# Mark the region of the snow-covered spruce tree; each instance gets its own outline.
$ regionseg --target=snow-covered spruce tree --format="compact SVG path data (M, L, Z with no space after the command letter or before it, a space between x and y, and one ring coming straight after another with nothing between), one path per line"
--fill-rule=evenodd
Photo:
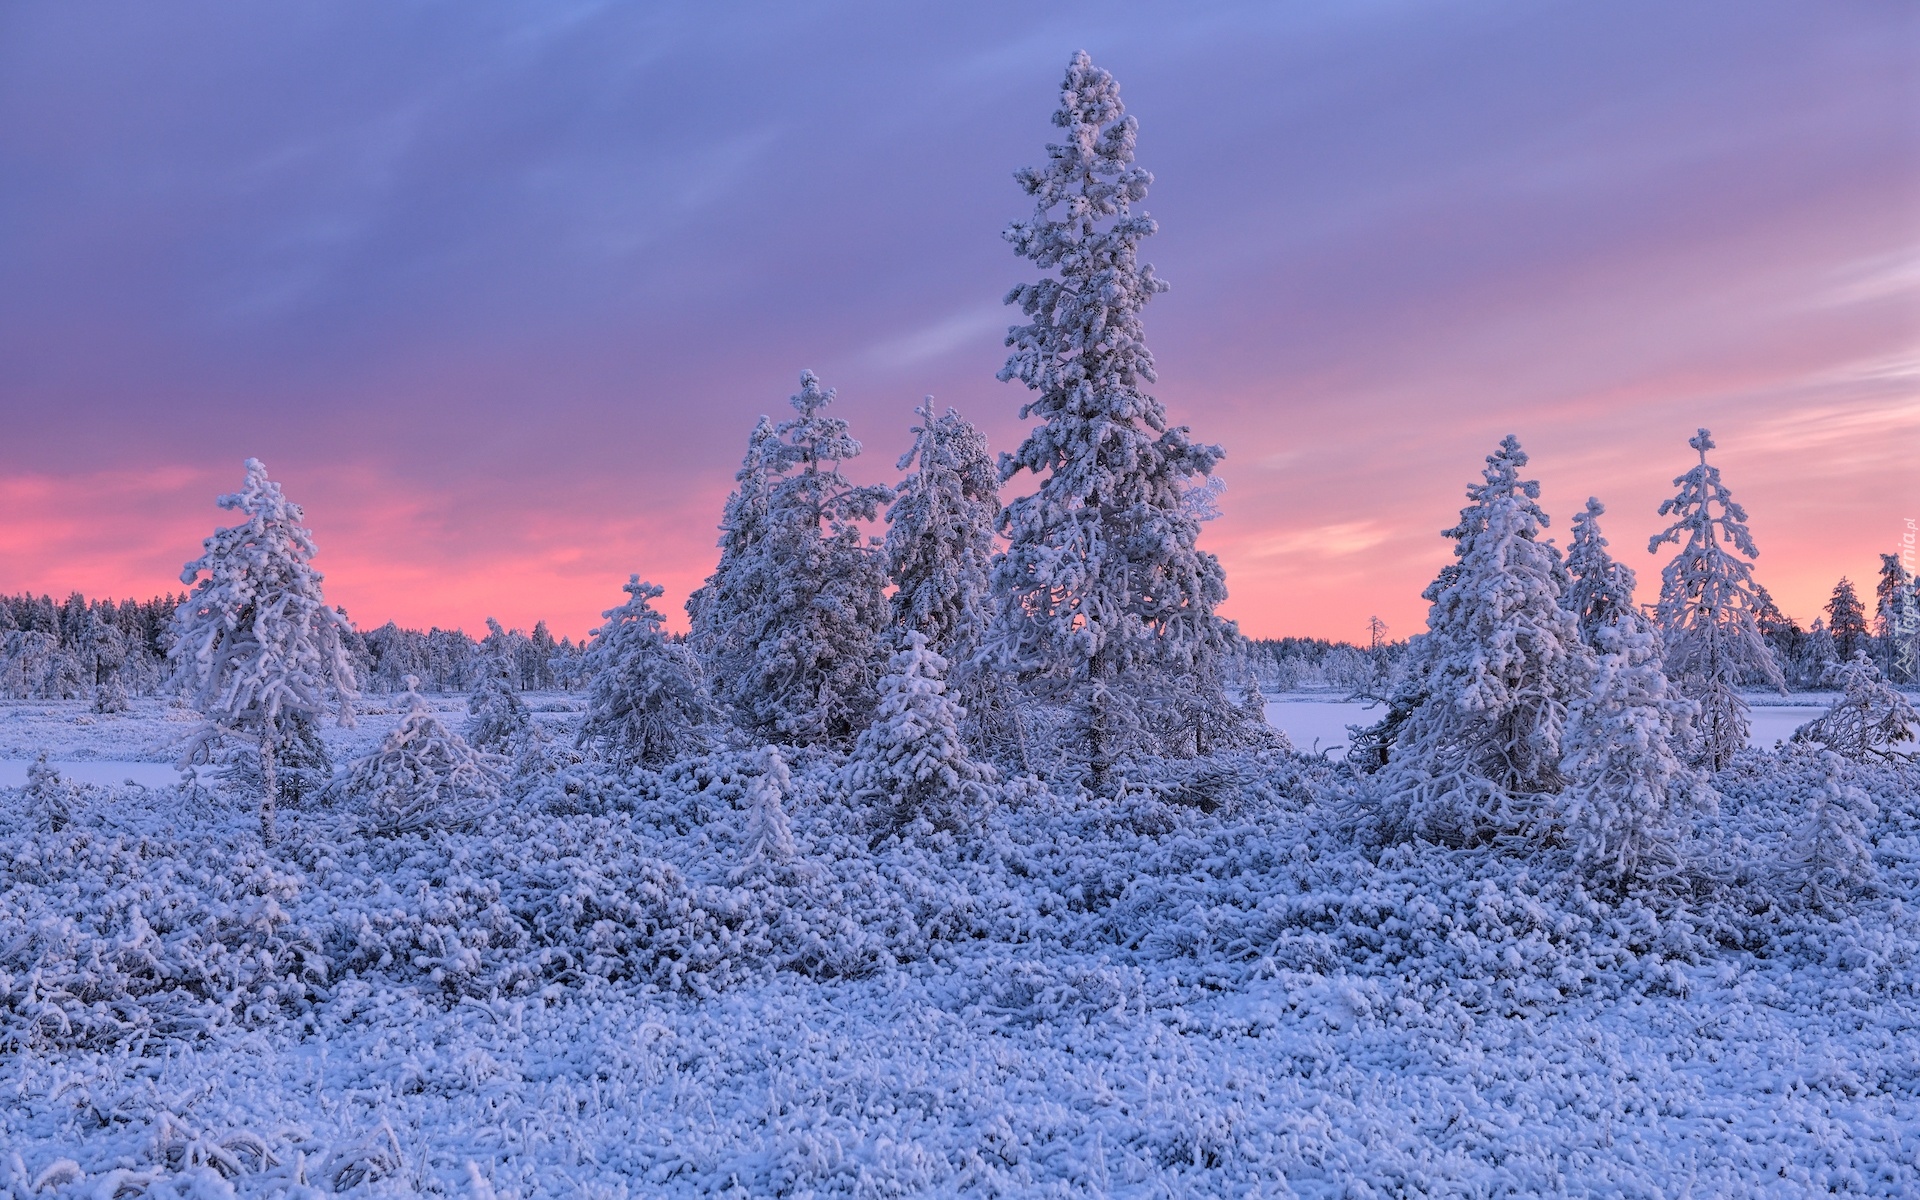
M1685 695L1701 704L1692 757L1712 770L1722 769L1745 744L1748 734L1747 706L1736 689L1743 680L1756 677L1784 691L1784 680L1757 623L1760 599L1750 565L1731 551L1753 560L1758 552L1746 524L1747 514L1722 483L1719 470L1707 462L1707 452L1715 447L1708 430L1702 427L1688 443L1700 455L1697 465L1673 481L1679 493L1661 504L1658 515L1675 517L1673 524L1649 540L1649 553L1670 542L1681 548L1664 568L1656 618L1665 644L1667 672Z
M885 543L889 573L895 589L891 602L891 622L897 629L921 632L932 652L953 661L970 655L986 622L996 526L999 520L998 477L983 435L952 408L936 416L931 397L916 412L922 421L912 428L914 443L896 467L906 473L885 513L888 525Z
M971 760L958 730L963 711L948 697L945 683L948 661L929 647L926 634L914 629L906 633L904 647L892 656L881 685L875 722L861 734L844 769L844 781L853 803L880 812L880 829L896 829L924 816L934 827L955 830L971 824L986 804L993 775L990 768Z
M1616 623L1621 613L1632 610L1636 577L1632 569L1613 559L1607 551L1608 542L1601 532L1598 519L1606 510L1597 498L1589 497L1584 512L1574 515L1566 563L1570 583L1564 598L1565 605L1578 622L1583 640L1591 647L1598 649L1596 638L1601 629Z
M487 620L489 635L482 644L482 655L474 688L469 698L469 718L463 734L470 745L489 753L511 756L519 739L524 736L532 720L519 695L518 682L519 668L513 646L499 622L490 616Z
M1715 799L1700 773L1682 762L1673 748L1697 710L1694 703L1678 696L1662 670L1658 631L1632 607L1630 591L1612 620L1594 631L1598 656L1592 688L1570 704L1561 769L1569 782L1560 802L1560 817L1580 870L1618 885L1664 874L1679 865L1676 848L1683 820L1711 808Z
M490 763L456 733L447 728L417 690L419 678L408 675L402 700L408 711L372 753L352 762L342 787L360 805L370 831L389 836L439 829L457 829L469 826L499 799L500 776Z
M49 765L44 751L28 767L24 796L29 814L38 830L59 833L71 822L76 799L76 789L61 777L56 769Z
M342 636L350 629L343 615L326 605L321 590L322 575L310 566L315 549L299 506L289 502L258 459L247 459L242 491L219 497L219 507L239 511L244 523L218 530L204 542L204 554L184 567L181 577L193 590L175 614L170 655L178 679L205 720L182 760L183 767L210 760L224 738L239 737L257 747L261 788L260 816L263 839L273 840L280 750L295 722L312 726L330 710L342 725L351 725L356 682Z
M1013 350L999 378L1024 382L1035 394L1020 413L1041 420L1014 454L1001 460L1002 482L1025 470L1039 478L1037 491L1008 503L1000 523L1009 545L994 571L995 612L986 649L1002 670L1068 682L1087 697L1112 688L1152 697L1168 675L1191 672L1233 651L1238 631L1215 613L1226 594L1221 564L1195 546L1203 512L1185 501L1223 454L1218 447L1191 442L1186 427L1170 427L1163 406L1143 388L1157 379L1140 318L1148 300L1167 286L1137 259L1138 246L1157 226L1132 207L1145 198L1152 176L1133 162L1137 122L1124 112L1116 82L1081 52L1070 62L1053 122L1065 132L1044 167L1022 170L1015 177L1035 202L1034 214L1005 231L1016 252L1050 275L1014 287L1007 296L1029 319L1007 335Z
M128 693L120 673L116 671L107 675L102 681L96 684L91 708L94 713L104 715L124 714L130 710L131 704Z
M1835 642L1823 618L1816 618L1807 635L1803 655L1803 668L1801 673L1812 687L1825 687L1833 681L1842 665L1837 653Z
M888 619L885 558L864 536L858 522L873 520L891 495L890 487L851 484L839 466L861 452L843 420L824 415L834 396L807 370L790 402L799 415L778 425L770 453L775 469L768 491L765 531L744 570L733 647L744 651L744 668L718 682L740 725L756 736L793 745L850 743L871 718L882 660L879 639Z
M1755 582L1756 625L1786 680L1793 686L1806 686L1808 633L1782 611L1763 585Z
M1457 844L1512 831L1542 836L1551 822L1551 798L1563 785L1561 738L1567 703L1587 690L1593 666L1573 615L1560 605L1567 577L1557 548L1538 536L1549 520L1537 503L1538 482L1519 478L1528 458L1511 434L1488 459L1481 483L1470 486L1459 524L1444 535L1455 540L1455 557L1423 594L1430 602L1426 639L1421 650L1423 699L1399 727L1386 767L1369 778L1363 794L1386 833Z
M653 767L707 749L707 730L718 717L696 660L684 645L668 641L662 627L663 617L649 603L664 590L633 575L624 587L629 597L627 603L603 613L607 623L595 630L586 655L592 679L588 711L578 734L577 745L617 764Z
M776 872L786 868L797 852L783 804L785 795L793 788L790 771L777 747L767 746L760 751L762 770L747 785L745 800L744 854L729 878L737 883L756 873Z
M773 479L778 469L778 443L771 419L762 415L749 437L747 449L736 477L737 486L725 504L720 525L720 557L714 571L685 603L691 626L686 643L703 664L719 698L728 699L731 681L745 677L754 652L753 629L758 612L765 606L765 592L774 582L765 569L764 557Z
M1869 632L1865 610L1851 581L1844 576L1836 585L1825 608L1828 630L1834 640L1834 651L1842 663L1849 661L1868 644Z
M1883 673L1888 679L1914 682L1920 676L1920 615L1920 585L1899 554L1881 554L1882 565L1876 584L1876 606L1875 627L1880 644Z
M1824 715L1794 730L1792 742L1818 746L1854 761L1866 763L1912 763L1916 754L1900 748L1915 741L1915 728L1920 725L1920 715L1905 696L1888 684L1863 648L1853 658L1833 671L1843 694Z
M1877 875L1866 824L1878 818L1877 808L1863 789L1845 782L1843 758L1829 750L1821 753L1822 780L1810 799L1805 820L1792 836L1781 864L1782 882L1802 894L1816 907L1824 907L1873 883Z
M128 641L122 630L104 617L99 606L87 606L83 611L75 647L88 662L93 685L92 712L109 715L127 712L130 706L125 683L121 674L129 653Z
M550 690L557 685L552 661L558 645L544 620L538 620L530 634L522 658L522 686L531 690Z

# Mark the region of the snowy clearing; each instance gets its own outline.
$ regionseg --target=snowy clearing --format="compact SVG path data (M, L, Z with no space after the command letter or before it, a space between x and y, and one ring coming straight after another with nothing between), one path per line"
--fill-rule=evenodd
M1349 725L1369 725L1378 720L1384 710L1377 703L1348 700L1344 693L1334 692L1269 693L1265 704L1269 723L1284 731L1302 753L1327 753L1337 758L1346 751ZM1772 693L1747 694L1750 709L1751 731L1748 745L1758 748L1770 748L1789 737L1796 728L1822 713L1837 698L1831 693L1796 693L1785 697Z

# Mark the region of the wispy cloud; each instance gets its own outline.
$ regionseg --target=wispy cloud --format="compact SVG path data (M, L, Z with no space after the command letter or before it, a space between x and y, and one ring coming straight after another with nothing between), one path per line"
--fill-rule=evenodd
M1248 540L1248 552L1255 558L1294 556L1334 559L1361 554L1389 540L1393 532L1382 524L1370 520L1329 524L1271 535L1258 536Z
M861 354L862 360L875 367L890 370L919 365L942 358L968 345L988 345L998 340L989 335L1003 334L1012 323L1009 309L1000 305L979 305L960 311L899 336L871 346Z
M1920 301L1920 248L1908 247L1895 252L1854 261L1833 272L1836 283L1812 297L1812 304L1821 307L1842 307L1904 296L1910 300Z

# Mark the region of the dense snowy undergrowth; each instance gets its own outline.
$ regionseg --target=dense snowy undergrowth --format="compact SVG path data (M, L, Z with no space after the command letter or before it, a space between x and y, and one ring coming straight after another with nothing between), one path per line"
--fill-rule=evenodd
M1007 783L973 830L880 832L841 798L833 755L792 755L788 854L749 843L758 754L715 754L654 774L578 766L466 831L372 837L348 803L287 810L278 845L262 847L251 807L215 791L71 787L53 832L40 793L0 791L0 1195L590 1194L884 1195L973 1189L983 1194L1909 1194L1920 1180L1920 969L1913 957L1920 818L1913 776L1849 766L1847 780L1871 797L1876 886L1843 902L1814 903L1794 888L1790 842L1824 776L1819 759L1750 753L1718 776L1720 810L1695 830L1690 873L1664 890L1626 898L1587 893L1556 853L1361 847L1331 819L1352 783L1325 762L1273 752L1202 762L1096 800ZM113 737L149 747L173 734L162 706L142 706ZM327 736L343 761L397 719L388 713Z

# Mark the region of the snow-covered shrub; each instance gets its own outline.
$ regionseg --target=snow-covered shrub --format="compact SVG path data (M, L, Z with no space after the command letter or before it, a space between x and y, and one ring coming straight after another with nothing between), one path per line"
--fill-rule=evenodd
M1906 697L1888 684L1862 648L1849 663L1834 669L1843 694L1825 714L1793 731L1793 743L1814 744L1858 762L1913 763L1914 752L1899 748L1915 741L1915 727L1920 724L1920 715Z
M48 764L46 756L43 752L27 767L27 779L24 795L30 816L36 828L47 832L59 832L71 822L77 797L75 787L63 779L57 770Z
M8 838L0 847L0 1048L43 1044L111 1046L148 1038L188 1038L228 1023L258 1024L289 1010L307 1011L323 993L329 970L313 935L288 915L299 891L297 879L255 850L205 847L196 856L163 839L107 837L71 828L57 834Z
M130 711L131 705L125 683L117 671L96 684L91 709L95 714L108 715L124 714Z
M293 717L316 721L332 710L342 724L351 724L356 681L344 640L352 631L344 616L326 604L321 591L322 575L310 566L315 548L299 506L289 502L258 459L247 459L243 490L218 498L219 507L236 510L246 518L243 524L216 530L205 542L203 556L185 565L180 577L194 589L176 613L170 655L179 679L206 720L183 758L183 765L208 760L219 742L237 735L258 747L262 783L260 812L262 837L271 843L278 787L277 756Z
M653 766L706 749L708 727L717 717L696 661L685 646L667 641L662 628L663 616L649 605L664 590L634 575L624 587L629 596L627 603L603 613L607 623L596 630L586 656L593 677L588 710L576 742L615 764Z
M358 803L370 831L390 836L443 828L458 828L471 824L498 800L501 780L494 766L443 723L416 690L417 679L408 676L405 714L371 753L353 762L342 783L343 791Z
M881 829L896 828L923 817L939 828L956 829L973 823L988 800L993 771L971 759L958 731L961 711L946 694L947 660L930 648L926 634L913 630L905 634L905 646L892 656L880 686L880 701L873 725L861 734L845 768L846 786L854 805L879 811Z
M1844 780L1843 758L1831 751L1821 751L1819 781L1805 799L1804 818L1791 838L1781 864L1782 881L1821 909L1872 884L1878 877L1866 824L1878 818L1878 809L1863 789Z
M1680 492L1660 505L1659 515L1676 517L1673 524L1649 540L1650 554L1666 543L1679 544L1678 554L1664 567L1656 619L1663 635L1667 671L1685 695L1701 704L1693 750L1694 759L1715 771L1727 765L1748 740L1747 706L1736 689L1745 679L1756 678L1784 691L1784 680L1757 623L1763 600L1749 565L1726 547L1749 559L1758 557L1744 508L1734 501L1706 456L1715 447L1707 429L1701 428L1688 444L1698 452L1699 463L1674 481Z
M1137 693L1095 677L1081 680L1071 694L1078 719L1056 731L1065 735L1066 745L1055 744L1066 753L1059 755L1065 762L1084 764L1086 785L1097 794L1108 792L1122 763L1153 758L1160 745Z
M496 619L488 617L489 636L482 645L483 653L478 680L469 698L469 718L463 734L469 744L481 751L510 757L531 726L531 719L519 694L518 666L507 633Z
M1518 475L1529 459L1511 434L1487 460L1483 482L1470 486L1459 524L1445 535L1455 540L1455 559L1422 594L1430 601L1427 633L1418 655L1423 698L1396 732L1386 767L1368 779L1365 793L1372 816L1387 834L1461 845L1502 831L1543 835L1550 822L1550 799L1563 785L1561 736L1567 702L1585 691L1593 666L1573 616L1560 605L1566 577L1558 550L1539 536L1549 520L1538 504L1539 484Z
M1599 655L1592 689L1571 704L1561 767L1569 783L1560 800L1560 817L1579 868L1610 882L1623 883L1664 873L1679 865L1676 850L1683 820L1711 806L1712 793L1699 773L1680 761L1673 746L1696 711L1695 704L1676 695L1661 669L1658 633L1631 607L1631 590L1592 634Z
M779 870L795 856L796 848L783 801L794 785L790 771L778 748L769 746L761 749L761 771L749 781L744 799L745 811L744 854L730 877L736 882L755 873Z
M1228 671L1239 664L1224 655L1208 655L1191 670L1158 674L1149 685L1133 689L1133 698L1147 735L1141 742L1141 751L1149 756L1169 758L1205 757L1225 750L1273 748L1285 744L1285 735L1268 722L1258 687L1242 675L1237 681ZM1233 692L1241 692L1237 703Z
M1036 766L1028 698L1011 677L978 659L954 664L950 676L950 689L963 713L960 729L964 741L979 759L996 764L1005 771L1017 775L1033 775Z

